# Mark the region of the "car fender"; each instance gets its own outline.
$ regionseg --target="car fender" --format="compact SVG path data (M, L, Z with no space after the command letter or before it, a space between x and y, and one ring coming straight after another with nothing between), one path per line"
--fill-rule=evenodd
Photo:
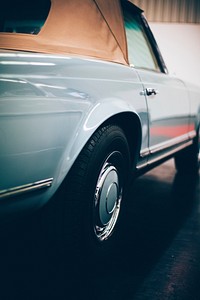
M103 124L110 119L124 113L128 113L132 114L133 119L137 116L138 120L140 120L140 118L136 111L132 108L131 108L129 104L122 99L118 98L119 99L113 98L108 98L94 104L88 112L84 114L84 116L81 121L81 123L77 127L77 131L71 136L69 141L63 154L58 171L57 177L57 181L58 187L64 179L68 173L73 164L77 158L81 151L97 129Z

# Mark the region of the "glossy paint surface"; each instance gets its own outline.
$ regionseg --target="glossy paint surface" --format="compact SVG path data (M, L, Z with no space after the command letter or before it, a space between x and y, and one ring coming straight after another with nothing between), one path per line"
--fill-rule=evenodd
M164 142L172 138L188 133L189 119L190 118L189 113L190 107L189 102L189 98L184 85L181 81L175 78L170 77L167 75L154 72L144 71L138 71L141 80L146 88L152 88L156 90L156 94L146 95L147 99L147 103L150 114L149 126L150 130L150 139L149 143L150 147L157 145L160 142Z
M140 95L142 85L135 71L120 65L95 61L65 57L25 54L9 52L3 52L0 56L0 130L2 145L0 153L1 175L0 191L53 177L52 193L56 190L66 175L77 156L93 132L108 118L119 113L128 112L143 116L141 126L147 127L147 114L145 97ZM147 148L147 136L144 136L143 147Z
M88 59L7 51L1 51L0 56L0 136L1 140L0 159L0 192L0 197L7 191L43 180L51 179L52 185L41 195L35 195L35 201L42 204L48 201L63 181L83 147L98 127L106 121L122 114L122 118L128 113L139 121L141 133L140 162L145 166L151 149L162 146L163 142L168 143L172 138L185 135L186 140L190 132L198 122L196 117L199 105L199 96L196 92L195 101L191 105L189 95L193 98L194 92L189 93L181 81L171 78L164 74L136 70L128 66L123 66L118 64L98 61ZM152 87L159 91L158 95L148 97L145 92L148 87ZM129 127L130 134L134 137L135 128Z

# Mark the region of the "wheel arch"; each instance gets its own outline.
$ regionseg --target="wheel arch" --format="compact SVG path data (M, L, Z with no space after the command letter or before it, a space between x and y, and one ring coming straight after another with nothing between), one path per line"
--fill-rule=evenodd
M60 165L58 169L57 180L57 186L61 184L63 180L67 177L69 172L79 155L82 150L86 144L92 136L100 127L105 126L109 124L117 125L122 128L126 136L130 152L130 159L131 161L130 170L133 171L135 170L136 163L139 156L140 148L141 147L142 133L140 117L138 116L136 112L132 111L124 110L120 112L120 111L110 114L107 118L103 118L102 122L96 122L95 126L87 127L85 121L81 124L83 125L78 127L82 129L75 135L70 138L71 144L66 150L63 154L62 160ZM94 114L98 117L99 118L98 114ZM93 120L95 119L93 116Z
M130 152L131 164L131 170L134 170L140 152L142 137L142 133L141 124L139 116L135 113L129 112L122 112L107 119L101 126L109 124L115 124L121 127L125 134L128 142Z

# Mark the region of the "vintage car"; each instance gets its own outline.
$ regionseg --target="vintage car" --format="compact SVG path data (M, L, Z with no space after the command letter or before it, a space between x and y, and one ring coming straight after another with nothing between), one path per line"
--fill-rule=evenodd
M0 12L0 133L1 140L0 157L0 219L28 213L43 207L51 207L44 216L44 223L48 224L48 212L51 216L51 227L56 227L61 240L71 235L97 247L108 244L120 219L120 207L129 204L123 201L127 188L134 177L169 158L174 157L177 171L190 176L198 173L199 162L200 114L200 95L199 88L169 75L160 51L142 11L128 0L61 0L15 1L9 0L4 2Z

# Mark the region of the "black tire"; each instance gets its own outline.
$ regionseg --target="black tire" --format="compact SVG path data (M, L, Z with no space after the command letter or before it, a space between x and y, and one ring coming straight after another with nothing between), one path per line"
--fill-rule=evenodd
M189 175L197 175L199 170L199 164L200 144L200 126L197 131L197 134L193 141L193 144L189 147L183 150L175 156L175 162L176 170L181 174L185 176Z
M116 240L117 235L113 234L118 223L120 208L126 186L130 163L128 142L122 129L116 125L108 125L102 127L95 132L82 151L73 166L65 181L60 193L54 201L54 218L56 218L53 223L54 225L58 224L57 231L58 235L68 249L71 244L75 252L78 249L82 254L85 249L91 256L93 249L96 256L98 249L105 251L104 249L111 249Z

